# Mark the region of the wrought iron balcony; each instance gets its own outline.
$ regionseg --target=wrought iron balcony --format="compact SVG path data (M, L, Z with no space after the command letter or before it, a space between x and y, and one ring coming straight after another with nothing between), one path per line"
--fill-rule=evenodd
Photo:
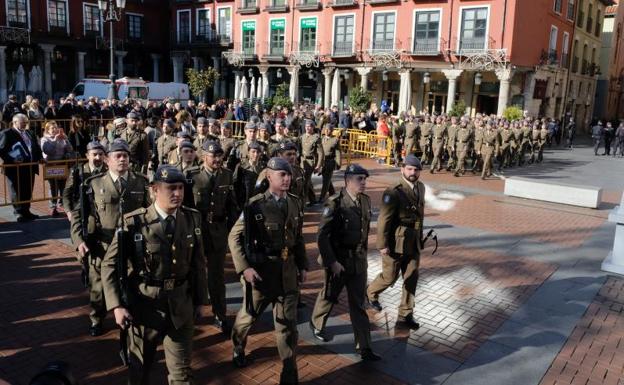
M294 7L300 11L311 11L320 10L321 8L321 4L319 0L297 0Z
M331 56L334 57L352 57L355 53L353 47L353 41L339 41L333 43L333 48Z
M327 4L329 6L327 7L336 8L344 8L348 7L357 6L358 4L357 0L329 0Z
M0 26L0 42L12 43L21 44L30 44L30 33L28 29L15 27Z
M466 54L482 52L488 49L487 39L484 37L480 38L461 38L459 42L459 46L457 52L459 54Z
M262 59L268 61L284 61L286 57L286 53L288 50L288 43L284 42L266 42L267 51L263 56L262 54Z
M275 13L288 12L289 10L289 6L287 1L285 0L267 0L265 3L265 8L263 9L269 13Z
M434 56L440 54L440 48L439 50L440 43L438 39L415 39L413 46L411 48L411 52L413 55L424 56Z
M218 34L216 30L212 28L200 30L198 35L190 36L187 34L179 34L175 31L171 32L170 39L172 45L177 47L186 46L210 47L227 46L232 43L230 35L224 34Z
M379 5L396 3L400 1L401 0L368 0L368 4L375 5Z
M375 53L382 52L389 52L394 50L394 40L373 40L371 46L371 52Z
M256 0L241 0L239 4L238 8L236 12L240 14L254 14L259 12L258 1Z

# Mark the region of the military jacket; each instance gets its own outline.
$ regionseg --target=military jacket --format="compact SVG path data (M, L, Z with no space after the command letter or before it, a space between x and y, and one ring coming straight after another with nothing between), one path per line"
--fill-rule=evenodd
M432 132L433 124L428 122L426 123L421 124L421 138L426 139L428 139L432 134Z
M301 136L300 141L301 145L302 167L305 163L316 168L322 166L324 160L323 147L322 149L321 139L318 134L314 134L310 135L306 133Z
M455 147L456 137L457 139L457 133L459 129L459 127L460 126L452 124L448 126L447 131L447 147Z
M202 168L189 176L193 181L192 189L194 200L194 207L199 210L202 215L202 219L208 224L216 222L221 223L225 222L232 223L236 218L238 214L238 210L233 183L233 176L230 170L223 168L217 171L215 175L211 176L205 168Z
M508 129L503 129L501 130L500 131L501 145L504 149L505 148L509 147L511 143L514 139L514 134L512 130Z
M320 253L320 258L324 267L329 268L336 261L341 262L347 274L357 274L367 271L367 255L368 237L372 213L370 199L367 194L359 194L359 205L343 188L340 192L327 199L321 218L318 231L318 245Z
M126 129L121 135L120 137L127 142L130 150L130 161L135 164L140 166L147 165L150 158L150 151L151 151L147 134L141 131L133 131Z
M331 136L323 136L322 140L322 147L325 161L332 160L338 165L340 165L341 161L340 143L339 138Z
M418 180L415 184L416 191L402 178L401 182L392 187L385 190L383 196L380 211L378 218L377 249L389 248L394 255L410 257L419 256L420 252L424 217L425 187L423 183Z
M458 149L462 149L470 145L470 142L472 138L472 134L470 130L466 127L460 127L457 132L456 137L456 146Z
M169 153L177 148L176 143L176 139L174 136L162 134L157 140L156 143L157 157L159 164L168 164Z
M523 142L523 132L521 128L515 128L512 130L513 134L514 145L516 146Z
M97 173L93 173L87 161L84 164L77 166L82 168L83 178L81 182L80 179L79 173L73 169L68 178L63 193L63 206L66 211L72 212L78 209L79 199L79 184L91 177L107 171L107 166L104 162Z
M500 138L499 134L495 129L489 130L485 129L483 132L480 145L481 151L487 151L494 150L496 153L499 149L500 143L499 137Z
M237 165L233 175L233 180L234 188L239 207L243 207L246 202L253 196L255 195L256 184L259 174L265 167L263 163L258 163L254 165L250 164L248 160L245 160Z
M433 128L432 130L433 140L434 143L440 143L444 141L446 134L446 129L445 125L441 124L436 124Z
M116 235L102 262L102 279L107 308L111 310L119 306L129 306L131 311L136 308L132 315L138 318L147 317L141 312L143 302L151 307L145 311L153 310L153 301L161 300L166 302L174 327L178 328L192 322L194 307L208 304L207 292L206 269L200 226L201 220L199 212L184 206L178 209L175 218L175 232L170 239L165 232L163 222L153 204L146 208L141 208L124 216L124 228L128 242L128 258L129 296L130 304L123 304L118 282L117 261L119 250Z

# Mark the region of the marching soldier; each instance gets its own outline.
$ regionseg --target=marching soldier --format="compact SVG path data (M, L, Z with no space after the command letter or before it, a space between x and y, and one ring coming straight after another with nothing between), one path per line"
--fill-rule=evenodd
M520 167L524 164L525 160L525 154L532 151L532 145L531 141L532 135L532 130L529 122L526 119L522 124L522 141L520 146L519 163Z
M194 333L194 319L201 316L201 306L208 304L205 260L203 255L200 225L201 219L198 211L182 206L185 178L181 172L173 166L163 165L155 173L152 191L155 201L147 208L140 208L124 216L124 231L127 235L128 243L120 246L117 232L102 262L102 277L108 309L113 310L116 323L123 329L129 328L127 335L129 375L128 384L149 384L149 376L159 343L163 341L169 384L194 384L191 366L192 341ZM118 258L127 257L128 271L121 271ZM127 294L119 281L120 276L128 276ZM121 253L120 247L127 246L130 251Z
M441 158L443 154L444 144L446 136L446 128L441 117L436 118L436 124L432 130L432 143L433 159L431 163L430 172L432 174L436 171L440 172L441 168Z
M417 151L418 144L417 140L418 136L418 124L414 121L414 117L410 114L407 119L409 119L405 125L405 155L412 154Z
M246 366L245 349L248 332L257 318L270 303L273 307L274 323L278 352L283 365L280 377L280 384L298 384L298 374L296 362L297 324L297 303L299 295L299 284L305 281L308 268L302 231L303 221L303 205L301 200L288 192L293 171L285 159L274 157L268 163L268 176L269 186L267 191L252 198L230 233L228 241L236 271L240 275L244 290L242 307L238 312L232 333L233 351L233 362L238 367Z
M514 146L514 134L510 127L508 122L503 123L503 128L499 132L501 144L500 147L500 161L498 167L499 172L503 167L505 168L510 166L512 161L512 146Z
M541 125L541 129L539 135L539 141L538 154L537 163L541 163L543 159L543 154L544 148L548 140L548 130L547 125L548 124L544 123Z
M465 173L465 161L472 142L472 133L468 127L466 120L462 120L459 125L459 128L456 133L456 144L455 151L457 155L458 160L455 171L454 176L457 177Z
M238 142L235 148L233 148L227 161L227 168L231 170L235 169L236 165L243 160L248 158L248 154L249 146L252 142L257 142L257 127L255 123L249 122L245 126L244 131L245 139Z
M145 173L148 164L151 157L150 150L149 141L146 134L139 128L139 115L131 112L126 115L126 130L121 134L120 138L128 144L130 152L130 161L133 171L141 173Z
M232 127L230 122L223 122L221 125L221 135L219 138L219 143L224 151L224 159L228 159L230 155L231 151L236 145L236 139L232 137Z
M540 143L540 122L536 120L533 124L533 127L531 133L531 156L529 160L529 164L532 164L536 159L536 155L539 151Z
M180 144L185 141L192 142L193 140L191 134L187 131L178 131L176 135L176 147L169 152L168 159L168 164L174 165L180 162L181 155L180 154Z
M401 170L401 182L392 187L385 190L378 219L377 244L382 260L382 271L369 285L367 293L368 299L372 307L379 312L383 309L379 301L379 296L382 292L395 283L401 272L403 279L403 285L397 321L413 329L418 329L419 325L413 318L414 299L418 278L418 271L423 228L425 189L424 184L418 180L422 169L422 165L416 156L410 154L406 158Z
M482 148L483 136L485 130L483 121L479 119L476 123L476 128L474 132L474 147L472 156L473 160L472 164L471 171L474 175L478 171L482 170L483 166Z
M304 175L304 171L297 163L297 144L291 141L286 141L279 144L277 152L277 156L287 161L291 165L292 173L292 177L289 192L300 198L303 203L304 199L305 193ZM256 194L265 192L268 185L267 173L268 171L266 168L261 171L257 179L256 186Z
M65 188L63 192L63 205L68 219L71 223L74 211L79 209L78 205L80 200L79 193L80 185L93 175L97 175L108 170L104 162L105 154L104 146L100 142L92 141L87 146L87 162L81 165L77 165L75 169L70 174ZM78 167L82 167L82 179L81 179Z
M453 116L451 119L451 124L448 126L447 131L446 149L448 154L447 171L449 171L455 168L457 159L456 148L456 140L457 132L459 128L457 117Z
M274 157L272 156L277 156L276 154L279 149L279 144L284 141L291 140L291 139L288 135L288 130L284 123L283 119L277 118L275 121L275 127L276 133L271 136L272 145L269 149L269 156Z
M500 137L497 131L491 123L486 123L486 127L483 133L478 147L480 148L480 154L483 159L483 168L481 178L484 179L491 176L493 158L499 153Z
M174 133L175 126L175 122L170 119L165 119L163 122L163 134L157 139L156 144L156 148L157 154L156 159L158 164L152 166L156 167L161 164L168 164L169 153L177 148L176 137Z
M301 166L304 171L304 192L307 196L307 200L309 205L315 204L317 201L315 196L312 178L313 173L319 173L324 161L324 154L320 136L314 132L314 121L306 118L305 123L305 133L300 137L301 149Z
M366 293L367 275L367 247L371 216L371 199L365 194L366 180L369 175L367 170L356 164L352 164L345 170L345 187L337 194L330 197L326 202L319 226L318 235L319 259L325 269L325 285L319 293L311 317L310 324L314 337L324 342L330 341L324 334L324 329L334 304L338 303L338 298L344 286L347 288L350 317L354 332L356 348L364 361L376 361L382 359L371 350L370 323L364 306Z
M110 145L107 156L108 171L93 176L86 180L86 192L90 205L88 218L81 218L80 210L74 210L71 226L72 239L81 258L89 258L90 305L92 309L90 313L91 325L89 331L92 336L102 335L102 321L106 315L105 294L102 286L101 265L108 248L112 243L115 230L120 220L120 204L124 214L149 205L148 183L145 177L129 169L129 157L130 151L128 145L125 141L117 139ZM88 226L88 238L84 239L82 226Z
M520 165L520 161L519 159L521 151L521 148L523 140L523 132L519 122L513 122L512 125L513 138L511 150L511 160L512 164L517 162L518 165Z
M198 117L197 120L197 135L192 143L197 150L198 156L200 158L203 156L201 152L203 144L207 141L219 141L218 137L212 134L211 134L208 121L205 117Z
M332 136L332 129L331 125L327 124L323 128L321 133L322 135L322 147L324 155L324 161L321 172L322 178L322 187L319 199L320 201L324 200L327 193L331 196L334 195L335 191L332 181L333 171L340 169L341 161L340 141L338 137Z
M207 262L208 280L208 288L215 317L214 324L227 334L230 330L226 317L225 285L224 278L224 265L227 246L227 235L238 214L238 209L234 190L232 172L222 167L224 152L217 142L205 142L203 150L203 165L202 170L192 175L193 186L194 206L200 211L202 218L202 232Z
M173 166L182 172L185 178L184 194L183 205L189 207L194 207L193 184L192 175L199 172L201 169L201 165L198 160L196 149L192 143L188 141L184 141L179 145L180 161Z
M234 189L239 207L243 207L255 193L256 183L260 172L264 169L264 165L261 161L261 156L262 146L256 142L252 142L249 146L248 159L242 161L237 166L233 174L233 179Z
M420 141L419 141L422 152L421 160L422 164L429 164L431 161L431 155L432 151L431 144L431 139L433 124L431 121L432 118L428 115L425 118L425 122L421 124Z

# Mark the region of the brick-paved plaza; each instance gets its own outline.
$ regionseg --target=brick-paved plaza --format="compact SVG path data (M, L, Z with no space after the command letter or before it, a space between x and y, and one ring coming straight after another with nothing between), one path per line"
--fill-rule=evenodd
M382 312L367 311L372 322L373 349L384 358L379 363L365 364L356 357L345 292L333 312L326 329L332 341L322 344L313 338L307 324L312 306L323 283L315 240L321 206L306 212L304 230L312 273L302 289L302 300L308 305L299 311L299 337L298 364L301 384L521 384L525 385L594 384L624 384L624 279L601 271L599 266L613 246L614 224L607 222L608 213L619 202L624 184L622 175L623 159L594 158L589 147L579 147L573 151L547 150L544 164L506 171L506 175L520 175L603 187L603 204L596 210L509 197L503 194L504 179L483 180L469 173L457 179L447 172L432 175L424 171L420 178L431 190L424 227L436 228L441 243L433 256L431 244L423 250L414 314L422 326L416 332L395 326L402 280L381 295ZM0 217L0 379L12 384L28 384L29 379L49 361L65 360L81 384L123 384L124 369L119 366L117 332L110 314L105 323L106 334L96 338L88 336L87 295L80 282L80 269L68 239L68 223L65 219L48 217L26 224L14 223L10 207L2 207ZM269 311L252 330L247 349L252 364L243 369L235 369L231 362L231 343L213 325L211 311L198 323L195 337L193 365L197 384L277 384L280 368ZM376 215L383 189L398 180L398 169L378 165L369 159L361 162L373 171L367 187ZM240 287L229 260L227 264L228 311L231 322L242 301ZM369 282L381 269L380 257L375 248L375 222L369 240ZM166 376L162 350L152 376L159 379ZM33 205L40 215L45 212L46 202ZM341 172L334 179L341 185Z

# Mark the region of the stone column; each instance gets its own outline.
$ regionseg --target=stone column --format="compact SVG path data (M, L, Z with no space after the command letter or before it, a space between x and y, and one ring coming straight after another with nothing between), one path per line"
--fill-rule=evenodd
M457 78L462 74L462 70L450 69L452 70L442 70L443 74L445 75L448 80L448 86L447 101L446 108L445 112L448 113L452 108L455 101L455 97L456 89Z
M417 113L418 113L423 110L424 93L425 89L423 81L423 73L421 72L417 72L415 73L416 79L416 89L415 106Z
M332 68L326 68L322 70L322 72L324 76L324 88L323 105L325 109L329 109L331 105L331 88L332 76L334 69Z
M192 57L193 67L194 70L199 71L200 69L200 58L198 57Z
M300 70L299 66L289 66L288 71L291 77L290 81L289 92L290 98L293 103L297 103L298 101L298 86L299 70Z
M369 67L357 67L356 70L360 76L360 84L362 88L367 92L368 76L372 69Z
M214 101L218 100L220 95L219 96L221 85L221 80L220 78L215 80L213 87L213 99ZM220 71L221 69L220 57L214 55L211 59L213 63L212 68L218 72L223 76Z
M524 102L523 109L529 113L529 115L535 116L537 111L533 108L534 104L535 104L533 98L535 86L535 72L527 72L525 80L525 86L523 92L523 96ZM569 97L574 99L574 90L569 90Z
M240 84L242 73L241 71L236 71L234 72L235 76L235 82L234 87L235 85L234 92L234 99L239 99L240 95Z
M152 81L155 82L159 82L159 65L162 55L158 54L151 54L151 57L153 61L153 74Z
M77 69L77 77L78 81L80 81L85 78L85 67L84 60L86 53L87 52L77 52L77 64L78 62Z
M182 83L184 79L183 69L184 63L184 57L180 55L175 55L171 58L173 65L173 81L177 83Z
M269 98L269 94L270 92L268 74L269 67L268 66L260 65L262 66L258 66L259 72L260 72L262 81L261 80L262 87L261 96L263 101Z
M51 56L55 45L51 44L39 44L39 47L42 49L44 58L44 81L45 79L44 88L47 96L52 98L52 81L51 60Z
M411 88L411 71L408 69L402 69L399 71L400 77L400 90L398 111L399 113L404 112L409 112L411 109L411 95L412 91Z
M5 102L8 96L7 93L7 84L6 61L6 46L0 46L0 102Z
M500 82L497 113L498 116L502 116L504 110L507 106L509 97L510 83L512 76L512 70L507 68L495 70L496 75Z
M123 60L126 55L127 55L127 51L115 51L115 53L117 60L117 78L122 78L124 75L124 65Z

